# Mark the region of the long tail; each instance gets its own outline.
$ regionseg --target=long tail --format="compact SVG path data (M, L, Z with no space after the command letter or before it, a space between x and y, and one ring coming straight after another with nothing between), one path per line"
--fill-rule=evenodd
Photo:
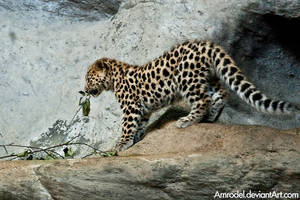
M223 82L235 92L237 93L239 97L252 106L261 112L279 114L290 114L293 110L291 104L287 102L275 100L270 99L256 88L252 83L248 81L246 77L241 71L235 64L231 57L219 46L215 46L212 52L212 61L215 68L216 74Z

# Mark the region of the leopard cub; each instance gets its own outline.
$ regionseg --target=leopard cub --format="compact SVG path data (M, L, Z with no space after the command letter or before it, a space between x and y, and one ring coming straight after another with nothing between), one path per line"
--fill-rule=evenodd
M215 121L222 110L224 106L224 99L226 95L226 91L219 82L224 83L242 99L261 112L282 114L291 112L291 106L288 102L271 100L262 93L250 82L236 65L232 58L227 54L223 48L210 42L204 41L188 41L176 46L158 58L144 65L138 66L128 64L113 59L105 58L97 60L87 68L85 91L96 97L104 90L109 90L114 91L115 96L120 104L123 112L122 135L120 142L115 147L115 151L122 151L128 148L141 139L142 139L145 133L145 127L152 112L170 103L179 96L183 98L190 105L191 109L190 113L186 116L181 118L177 121L177 127L184 128L202 120L206 116L208 121Z

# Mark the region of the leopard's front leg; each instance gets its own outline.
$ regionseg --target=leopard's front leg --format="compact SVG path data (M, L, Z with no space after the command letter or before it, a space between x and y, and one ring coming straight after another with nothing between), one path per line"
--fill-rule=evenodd
M135 141L135 138L139 137L137 134L139 133L141 129L140 125L143 124L142 121L143 118L142 113L138 106L129 105L129 106L123 108L123 114L122 131L122 135L120 141L115 145L114 150L115 151L120 152L118 151L123 151L134 145Z

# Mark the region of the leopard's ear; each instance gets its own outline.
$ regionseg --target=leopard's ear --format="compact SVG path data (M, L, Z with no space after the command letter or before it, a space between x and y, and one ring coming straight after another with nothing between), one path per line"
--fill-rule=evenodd
M103 70L107 70L108 68L108 66L106 62L105 63L105 59L98 59L100 60L96 60L94 64L98 69Z

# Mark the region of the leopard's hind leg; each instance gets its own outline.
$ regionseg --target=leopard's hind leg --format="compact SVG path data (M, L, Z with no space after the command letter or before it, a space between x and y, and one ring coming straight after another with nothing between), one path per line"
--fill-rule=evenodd
M211 102L211 98L209 95L208 90L206 84L202 84L200 88L196 89L193 85L187 88L187 89L183 96L186 101L191 104L191 109L190 113L186 116L179 119L176 124L178 128L184 128L198 122L200 122L207 113L209 106Z
M207 118L207 121L212 122L216 121L221 113L225 105L225 104L224 100L227 94L227 93L224 87L217 81L210 83L210 87L211 91L210 90L212 102L210 106L209 111Z
M150 114L146 115L144 115L142 116L140 121L139 122L138 126L137 133L134 138L134 144L138 142L144 138L146 134L146 127L150 117Z

